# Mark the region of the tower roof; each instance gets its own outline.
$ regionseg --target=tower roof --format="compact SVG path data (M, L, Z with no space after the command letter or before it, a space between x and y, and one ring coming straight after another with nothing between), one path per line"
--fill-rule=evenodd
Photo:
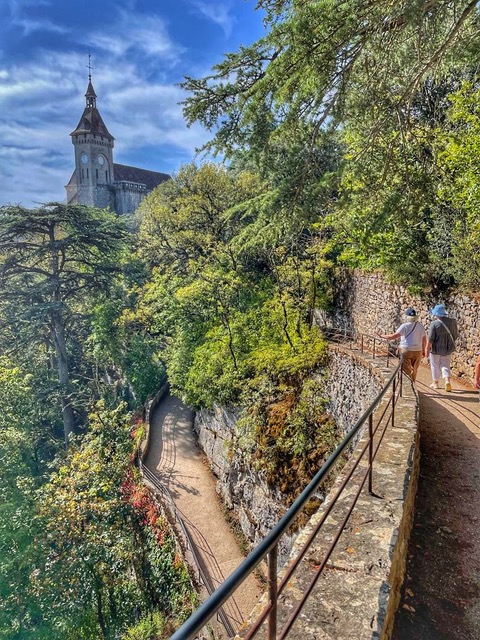
M87 89L85 96L87 98L92 97L96 98L97 97L93 87L93 85L91 81L91 77L89 75L89 81Z
M85 96L86 100L86 106L79 122L75 130L70 135L72 136L80 134L97 134L103 136L112 141L115 139L109 132L96 106L96 95L89 75L89 82Z

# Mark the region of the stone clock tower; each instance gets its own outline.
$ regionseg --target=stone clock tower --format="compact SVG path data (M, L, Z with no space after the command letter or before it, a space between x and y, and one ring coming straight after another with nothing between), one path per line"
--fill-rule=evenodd
M96 95L89 74L89 81L86 94L86 105L81 118L75 130L70 134L75 152L75 185L67 185L67 197L70 202L69 186L76 188L70 189L72 197L74 190L77 201L84 204L101 208L109 207L114 208L112 188L114 180L113 155L114 139L104 123L96 106Z
M89 81L85 96L86 105L78 125L70 135L74 146L75 168L66 187L67 202L102 208L108 208L120 215L134 213L145 196L161 183L169 179L170 175L145 169L113 163L114 139L104 123L96 106L96 96L89 73Z

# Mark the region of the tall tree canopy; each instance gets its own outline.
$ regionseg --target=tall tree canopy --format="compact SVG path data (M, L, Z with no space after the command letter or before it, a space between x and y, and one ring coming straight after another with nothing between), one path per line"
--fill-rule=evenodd
M288 129L297 129L299 121L311 123L313 138L328 118L344 119L352 116L352 95L357 94L357 105L378 101L379 111L372 125L372 132L377 132L384 116L381 107L387 100L395 107L400 117L408 117L409 107L425 78L443 74L454 59L457 66L472 61L478 48L478 29L479 9L476 0L376 0L372 3L361 0L311 2L307 0L261 0L257 5L266 11L267 34L254 44L227 55L224 61L214 66L214 74L202 79L187 78L183 86L192 94L185 102L185 114L189 123L198 120L210 129L219 128L212 142L217 149L232 152L238 144L244 145L260 134L265 139L282 135Z
M30 210L17 206L3 206L0 210L0 287L2 291L0 337L4 351L15 351L25 344L43 344L54 353L61 399L65 438L67 442L75 423L70 375L68 341L69 337L88 310L83 304L91 294L106 290L112 285L112 275L121 269L120 255L125 245L127 233L122 223L108 212L83 206L53 203Z
M440 140L451 149L460 123L449 116L452 102L448 96L460 90L465 80L478 87L477 54L480 44L478 2L463 0L421 0L275 1L260 1L257 6L265 11L266 35L250 46L230 54L204 79L187 78L183 85L190 93L183 108L188 122L200 121L214 133L209 148L235 159L239 156L252 158L260 172L270 167L269 177L273 190L279 184L288 185L291 197L282 219L312 220L312 212L329 238L333 230L335 253L352 266L381 267L396 278L415 285L441 287L455 283L471 287L475 282L461 265L476 249L463 241L461 229L472 229L471 222L466 225L469 204L458 190L455 200L448 196L448 186L452 185L442 156ZM324 169L323 179L311 175L312 159L326 140L336 140L337 162ZM329 169L337 176L330 184L336 203L315 194L315 184L325 184ZM279 147L291 149L290 162L281 168L304 168L290 171L290 183L276 163ZM457 169L465 172L463 181L470 184L472 174L464 162L458 162ZM475 134L468 126L468 136Z

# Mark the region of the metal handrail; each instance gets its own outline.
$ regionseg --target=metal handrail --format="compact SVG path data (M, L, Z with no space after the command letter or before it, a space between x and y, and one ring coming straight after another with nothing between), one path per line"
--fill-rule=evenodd
M401 394L401 368L402 362L400 358L389 379L378 395L322 466L309 484L300 494L280 520L259 544L222 584L190 617L171 637L170 640L192 640L211 618L264 559L268 557L268 591L269 601L260 615L250 628L249 632L244 636L245 640L252 638L267 618L267 640L275 640L277 636L277 598L287 581L277 582L277 556L278 544L281 538L309 500L316 492L342 454L364 425L368 423L369 439L355 464L355 469L367 448L369 453L369 462L367 471L353 502L334 542L338 540L367 479L370 493L372 493L372 477L373 461L382 440L389 421L394 424L396 401ZM375 429L373 429L373 414L389 390L392 389L392 395ZM373 440L390 405L391 410L375 451L373 447ZM343 484L322 519L321 526L335 504L350 477ZM300 610L299 608L290 619L279 638L285 638L289 630ZM329 550L328 554L308 591L307 596L323 569L334 548L334 543ZM365 338L373 339L374 358L377 337L364 334L361 337L363 351ZM347 335L346 331L341 341L349 341L352 345L356 338ZM400 383L397 390L397 380Z

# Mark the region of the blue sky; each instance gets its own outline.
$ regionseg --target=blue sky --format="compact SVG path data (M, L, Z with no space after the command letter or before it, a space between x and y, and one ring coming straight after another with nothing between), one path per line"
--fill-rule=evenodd
M88 80L88 53L91 52L93 84L98 97L97 106L110 132L115 138L114 158L116 162L171 173L195 157L195 150L208 139L208 135L200 126L186 127L179 103L184 96L178 85L185 75L202 77L228 52L237 50L239 45L251 43L263 34L262 16L255 8L256 0L0 0L0 204L20 203L26 206L65 198L64 187L73 171L73 147L69 134L74 130L83 111Z

